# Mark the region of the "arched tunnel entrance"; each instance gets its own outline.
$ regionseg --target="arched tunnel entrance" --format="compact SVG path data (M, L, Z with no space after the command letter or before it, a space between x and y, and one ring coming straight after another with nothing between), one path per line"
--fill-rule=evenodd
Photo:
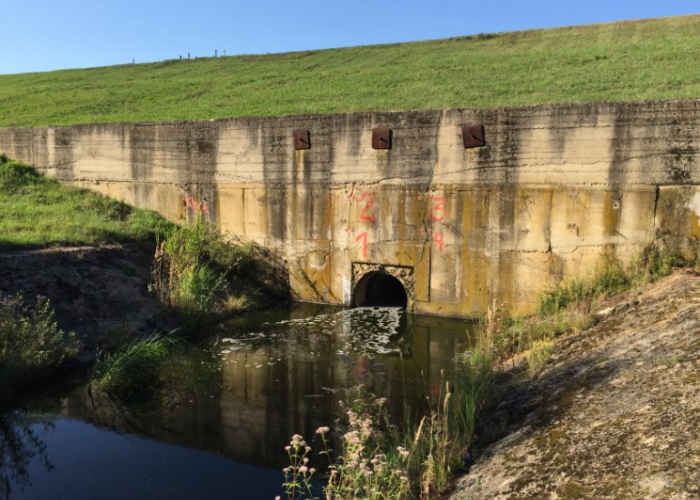
M400 280L393 276L384 272L378 271L374 271L366 274L360 279L354 290L352 304L354 306L372 306L401 307L406 308L408 303L408 298L406 290Z

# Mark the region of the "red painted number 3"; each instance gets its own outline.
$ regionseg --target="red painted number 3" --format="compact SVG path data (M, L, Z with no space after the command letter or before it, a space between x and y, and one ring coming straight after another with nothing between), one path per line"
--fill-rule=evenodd
M431 197L434 201L434 205L430 212L430 216L432 220L437 222L442 221L445 217L447 212L444 207L445 197Z
M368 200L365 206L362 210L360 214L359 219L363 221L374 221L375 219L374 213L369 211L373 205L374 197L372 193L366 192L361 195L360 201Z

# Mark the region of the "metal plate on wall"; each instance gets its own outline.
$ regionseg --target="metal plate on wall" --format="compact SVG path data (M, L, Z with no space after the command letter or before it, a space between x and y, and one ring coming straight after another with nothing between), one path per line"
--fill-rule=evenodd
M472 126L466 126L462 128L463 142L464 148L471 148L480 147L485 145L485 138L484 129L483 125L474 125Z
M309 130L294 130L293 133L294 145L294 149L297 150L309 149L311 147L310 140L310 134Z
M387 128L376 128L372 130L372 149L391 149L391 145L392 133L391 129Z

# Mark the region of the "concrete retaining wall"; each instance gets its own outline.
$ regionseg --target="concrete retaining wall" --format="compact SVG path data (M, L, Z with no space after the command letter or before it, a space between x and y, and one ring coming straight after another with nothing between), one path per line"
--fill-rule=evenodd
M541 289L556 284L562 277L592 273L606 255L628 259L644 243L663 236L692 253L698 244L700 203L700 100L525 107L501 109L339 114L272 118L244 118L211 121L81 125L77 126L0 129L0 152L32 164L49 175L160 212L174 221L201 212L224 231L254 241L280 252L287 262L294 294L301 300L350 304L354 286L364 273L387 267L395 276L404 277L414 312L458 316L481 315L492 300L506 300L514 310L532 311ZM470 149L463 147L462 127L482 124L486 145ZM372 129L383 126L392 129L392 148L387 150L372 149ZM311 149L294 150L293 131L310 130Z

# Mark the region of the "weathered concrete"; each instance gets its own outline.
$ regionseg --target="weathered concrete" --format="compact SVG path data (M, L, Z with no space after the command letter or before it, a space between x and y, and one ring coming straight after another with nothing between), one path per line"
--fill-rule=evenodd
M519 311L531 311L540 291L565 276L592 272L605 256L630 257L640 245L662 235L688 251L695 251L700 230L700 175L698 152L700 144L700 100L525 107L497 109L345 114L189 122L80 125L71 127L0 129L0 152L32 164L50 175L162 213L174 221L201 211L225 231L278 250L287 261L292 289L300 300L349 304L363 269L373 273L383 265L411 279L405 284L414 312L458 316L480 315L492 300L505 300ZM462 126L483 123L487 145L473 149L462 148ZM392 150L374 150L371 146L372 129L379 126L393 129ZM311 149L294 151L293 130L311 130Z

